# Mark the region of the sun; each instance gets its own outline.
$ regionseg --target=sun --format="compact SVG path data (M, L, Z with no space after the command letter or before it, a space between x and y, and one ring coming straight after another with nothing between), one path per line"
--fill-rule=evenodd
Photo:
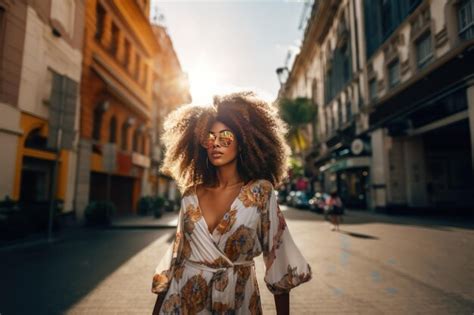
M196 65L189 70L188 75L191 95L192 95L192 104L204 106L213 104L213 97L216 95L224 95L229 93L250 90L255 92L266 101L273 102L274 98L275 97L270 94L253 87L245 87L234 84L232 82L228 82L230 78L226 78L222 71L216 71L212 64L201 59Z
M214 95L219 94L221 90L218 83L219 79L217 72L210 67L203 64L200 64L189 71L190 90L191 92L193 103L199 105L203 105L212 103L212 99Z

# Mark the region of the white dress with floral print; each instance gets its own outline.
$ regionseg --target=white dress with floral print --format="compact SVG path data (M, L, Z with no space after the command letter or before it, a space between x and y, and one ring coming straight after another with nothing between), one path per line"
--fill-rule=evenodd
M189 190L183 193L175 240L157 266L153 278L151 291L156 294L166 294L159 314L261 314L262 311L253 258L263 253L266 270L264 280L269 290L274 294L289 292L294 287L311 279L312 275L311 268L295 244L289 231L277 201L274 188L270 180L258 179L243 186L227 212L211 234L201 212L195 190Z

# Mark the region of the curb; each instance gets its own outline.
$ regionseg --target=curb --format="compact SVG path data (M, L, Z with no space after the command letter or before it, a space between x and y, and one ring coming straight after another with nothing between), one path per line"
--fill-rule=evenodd
M174 225L113 225L111 226L105 227L103 228L109 230L128 229L174 229L178 226Z

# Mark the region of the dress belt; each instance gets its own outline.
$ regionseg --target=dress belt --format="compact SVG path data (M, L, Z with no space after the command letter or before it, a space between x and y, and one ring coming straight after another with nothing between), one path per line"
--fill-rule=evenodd
M236 266L253 266L254 264L254 260L248 261L243 261L233 262L232 265L224 267L214 268L208 266L201 263L196 262L185 259L184 264L198 269L215 273L220 271L224 271L230 268L232 268Z
M214 282L217 280L225 273L230 269L237 266L242 266L249 267L254 266L254 260L248 261L233 262L232 265L224 267L217 268L213 268L197 262L190 261L186 259L183 264L202 270L212 272L213 274L209 284L210 289L208 293L209 294L210 306L212 310L214 305L213 303L216 299L215 294L218 294L218 292L214 290ZM228 303L235 302L235 291L230 296L228 301L225 301ZM232 287L232 291L236 288Z

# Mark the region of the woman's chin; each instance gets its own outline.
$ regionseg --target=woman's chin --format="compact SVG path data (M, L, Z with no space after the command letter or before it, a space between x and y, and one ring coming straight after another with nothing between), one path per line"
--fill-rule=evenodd
M226 165L230 163L232 161L230 160L223 159L221 158L216 158L218 159L213 159L211 163L216 167L218 167Z

